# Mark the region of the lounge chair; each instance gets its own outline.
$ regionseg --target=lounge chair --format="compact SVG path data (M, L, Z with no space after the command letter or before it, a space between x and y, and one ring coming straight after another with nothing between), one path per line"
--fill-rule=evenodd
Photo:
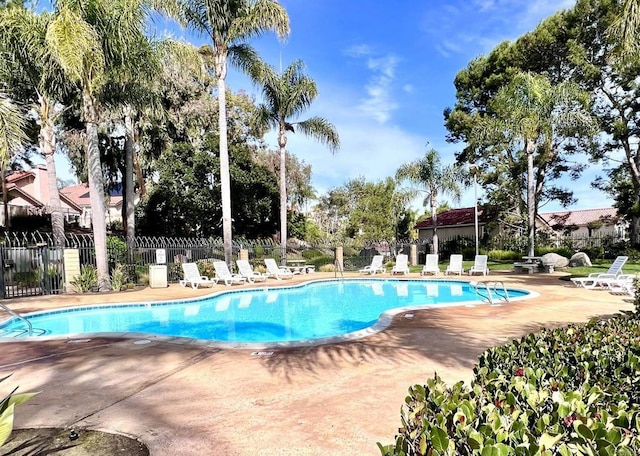
M408 255L404 254L398 254L396 258L396 263L391 270L391 274L401 273L405 275L409 274L408 259Z
M606 273L591 273L586 277L572 278L571 281L578 287L583 287L589 289L607 286L607 281L609 280L616 279L622 272L622 268L628 259L628 256L618 256L609 268Z
M616 293L622 293L627 294L632 296L636 294L636 289L635 282L638 277L634 274L620 274L614 279L605 279L605 284L611 292Z
M227 286L234 284L244 284L247 279L239 274L235 274L231 273L227 265L224 261L214 261L213 263L216 274L215 280L218 282L223 282Z
M285 279L293 277L293 272L288 268L279 267L273 258L267 258L264 260L267 271L267 277L273 277L278 280Z
M437 275L440 273L439 262L439 254L427 254L425 264L422 269L419 275L425 275L430 274Z
M372 259L371 265L366 266L362 269L359 270L359 273L364 274L368 274L375 275L377 272L384 273L386 272L386 268L383 266L384 256L382 255L375 255Z
M196 263L190 262L192 263L182 263L182 267L184 275L183 279L178 282L182 287L186 287L186 285L190 285L192 288L197 289L200 285L204 285L213 286L217 282L213 280L206 276L201 275L199 271Z
M236 263L238 267L238 271L240 276L245 277L248 282L253 283L256 281L266 281L268 277L267 274L255 272L252 267L248 260L237 260Z
M460 275L464 273L463 264L463 256L460 254L451 254L449 264L444 273L446 275L452 274L456 274Z
M469 275L472 275L476 273L479 273L483 275L489 275L489 269L487 265L488 257L487 255L475 255L474 265L469 269Z

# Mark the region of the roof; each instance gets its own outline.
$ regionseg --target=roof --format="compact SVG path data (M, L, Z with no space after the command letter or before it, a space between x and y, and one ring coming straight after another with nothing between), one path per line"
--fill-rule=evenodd
M12 173L6 177L6 181L7 183L11 183L16 182L28 177L33 177L36 175L31 171L17 171Z
M90 199L90 193L88 185L89 184L83 183L67 187L60 190L60 193L66 197L75 204L80 207L90 207L91 204ZM121 190L119 196L117 190L114 192L110 191L110 195L108 199L108 206L114 207L122 202Z
M609 224L615 224L619 219L616 208L604 208L588 209L558 212L540 213L539 216L552 226L555 225L572 226L585 226L592 222L597 221L609 222Z
M437 223L438 227L466 225L474 224L475 220L474 213L475 212L474 207L468 207L466 208L453 209L437 214ZM415 229L423 229L432 227L432 218L430 217L416 224ZM482 221L482 209L478 206L478 218L479 222Z

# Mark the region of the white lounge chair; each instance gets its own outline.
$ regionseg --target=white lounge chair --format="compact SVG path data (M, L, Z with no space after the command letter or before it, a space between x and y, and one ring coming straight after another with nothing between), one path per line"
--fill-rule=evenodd
M408 255L404 254L398 254L396 258L396 263L391 270L391 274L401 273L405 275L409 274L408 259Z
M386 268L383 266L384 256L382 255L375 255L372 259L371 265L366 266L362 269L359 270L359 273L364 274L368 274L375 275L377 272L384 273L386 272Z
M205 285L212 286L217 282L213 280L206 276L201 275L199 271L196 263L190 262L192 263L182 263L182 267L184 275L183 279L178 282L182 287L186 287L186 285L190 285L192 288L197 289L201 285Z
M620 274L614 279L604 279L606 285L612 293L622 293L627 294L632 296L635 295L636 289L635 282L638 277L634 274Z
M218 282L223 282L227 286L234 284L244 284L247 279L240 275L231 273L227 265L224 261L214 261L213 263L216 274L215 280Z
M266 281L268 277L267 274L255 272L252 267L248 260L237 260L236 262L238 269L239 275L246 278L248 282L253 283L256 281Z
M419 275L425 275L430 274L437 275L440 273L439 262L439 254L427 254L425 264L422 269Z
M285 279L293 277L293 272L288 268L279 267L273 258L267 258L264 260L267 271L267 275L270 277L273 277L278 280Z
M488 255L475 255L474 265L469 269L469 275L472 275L476 273L479 273L483 275L489 275L489 269L487 265L488 259Z
M589 289L607 286L607 280L616 279L622 272L622 268L628 259L628 256L618 256L609 268L606 273L591 273L586 277L572 278L571 281L578 287L583 287Z
M444 273L446 275L452 274L456 274L460 275L464 273L463 264L463 256L460 254L451 254L449 264Z

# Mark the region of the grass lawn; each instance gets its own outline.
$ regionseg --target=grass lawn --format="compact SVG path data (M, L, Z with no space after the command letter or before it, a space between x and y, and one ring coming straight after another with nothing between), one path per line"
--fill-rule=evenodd
M591 273L606 273L608 269L611 265L613 261L608 261L601 264L595 264L590 267L576 267L561 269L561 271L566 271L572 275L561 278L564 280L568 280L572 277L582 277L587 276ZM488 266L491 271L509 271L513 269L513 261L498 261L488 260ZM627 274L636 274L640 275L640 263L634 263L626 262L623 268L623 272ZM419 273L422 269L423 265L410 266L410 273ZM467 271L473 266L474 262L472 261L464 261L463 264L464 270ZM445 261L440 263L440 267L441 271L445 271L449 261Z

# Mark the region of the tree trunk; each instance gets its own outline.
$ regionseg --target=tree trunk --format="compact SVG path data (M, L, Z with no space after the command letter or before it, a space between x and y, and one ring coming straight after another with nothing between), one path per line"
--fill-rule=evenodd
M535 222L536 210L535 193L534 170L534 159L535 143L531 140L527 138L525 145L527 156L527 200L528 220L529 256L535 256Z
M83 109L86 132L86 158L91 207L91 214L98 280L98 291L106 291L111 290L107 256L106 235L106 216L104 188L98 141L97 115L95 101L91 94L83 92Z
M433 248L433 253L437 255L439 250L437 230L437 202L434 196L430 196L430 206L432 217L432 224L433 234L432 238Z
M134 171L133 159L135 143L134 128L132 108L126 106L124 120L126 133L125 134L125 169L123 187L124 185L124 195L125 217L123 219L127 243L130 248L135 234L135 207L134 200L135 196L133 175Z
M284 125L280 125L278 133L278 142L280 149L280 219L281 231L280 235L281 239L281 262L283 266L286 265L287 259L287 197L286 174L286 144L287 142L285 126Z
M1 171L2 185L3 203L4 219L4 223L5 231L9 231L11 227L8 205L8 197L6 181L7 170L8 164L3 163Z
M221 199L222 209L222 223L225 261L231 270L233 257L232 242L231 200L230 179L230 168L228 151L227 132L225 79L226 73L226 54L216 55L216 69L218 96L219 120L219 142L220 164Z
M54 244L58 247L64 247L65 243L64 216L61 205L59 193L57 186L57 173L54 155L56 141L53 121L50 110L51 106L47 100L41 97L40 102L40 111L41 123L40 136L40 145L46 160L47 174L48 178L49 206Z

